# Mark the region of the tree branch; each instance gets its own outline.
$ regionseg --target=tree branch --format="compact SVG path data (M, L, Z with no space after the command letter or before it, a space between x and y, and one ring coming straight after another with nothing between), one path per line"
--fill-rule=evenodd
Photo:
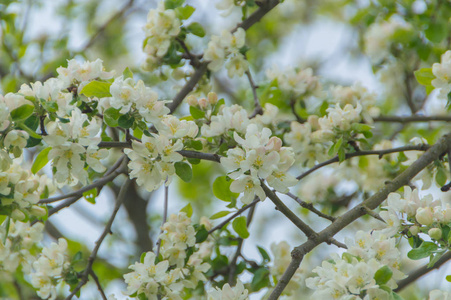
M222 228L223 227L233 219L240 214L251 207L256 205L256 204L261 200L257 198L251 203L245 206L244 206L236 212L230 216L225 220L219 224L208 231L208 234L210 234L217 230Z
M76 287L66 299L69 300L87 283L89 274L91 273L93 264L97 256L97 254L102 243L106 236L111 232L111 228L117 213L127 194L126 194L129 186L132 181L128 177L125 182L122 186L117 198L115 206L112 214L103 232L99 238L95 243L95 246L88 259L88 263L83 273L80 281Z
M425 151L430 148L430 145L424 144L420 145L414 145L395 148L382 150L374 150L360 151L346 154L344 159L348 159L353 157L369 155L379 155L379 158L382 158L382 156L387 154L406 151ZM318 164L313 167L296 178L300 180L308 175L321 168L325 166L339 161L338 155L333 158Z
M55 202L64 199L72 197L76 197L80 198L84 192L88 191L94 188L102 186L111 181L119 175L124 172L126 167L119 168L124 158L118 160L112 168L113 172L99 179L91 184L71 193L57 196L40 200L38 203L41 204L46 204Z
M294 200L301 206L309 210L314 213L320 217L324 218L330 221L334 222L336 218L332 216L325 214L315 208L312 203L308 203L301 200L301 199L290 192L289 192L285 194L290 197Z
M248 70L245 72L246 74L252 90L254 101L254 110L250 117L248 118L252 118L259 114L259 115L263 114L263 110L260 104L260 101L259 101L256 89L258 88L255 84L253 80L252 76L249 70Z
M451 116L445 115L431 116L413 115L411 116L381 116L374 118L373 119L374 122L386 122L401 123L422 122L438 121L451 122Z
M397 282L398 286L394 291L397 292L401 291L403 289L407 286L415 281L419 278L428 273L434 270L438 269L449 260L451 259L451 251L449 251L441 257L432 267L428 267L427 264L419 268L408 274L408 277L404 279Z
M292 252L292 261L267 300L277 300L289 282L299 266L304 256L320 244L328 240L345 227L366 213L362 207L366 207L370 209L374 209L380 205L387 197L389 193L394 192L403 186L408 184L413 177L448 150L451 145L451 135L445 135L433 146L416 161L392 181L387 183L381 190L363 202L357 205L341 216L334 222L323 230L313 239L309 239L308 241L297 247Z

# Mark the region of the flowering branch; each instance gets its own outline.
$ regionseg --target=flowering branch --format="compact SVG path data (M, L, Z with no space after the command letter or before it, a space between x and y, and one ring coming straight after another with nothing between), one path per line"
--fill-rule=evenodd
M407 146L389 149L379 150L370 150L348 153L345 156L345 160L353 157L369 155L378 155L380 159L384 155L392 153L407 151L425 151L429 149L431 145L424 144L418 145ZM339 161L338 155L333 158L318 164L313 167L296 178L300 180L308 175L321 168L325 166Z
M308 241L297 247L292 251L292 261L274 289L268 299L273 300L278 299L284 289L298 268L304 256L320 244L328 240L345 227L367 213L365 208L374 209L377 207L387 198L388 194L397 190L408 183L415 176L422 170L448 150L451 145L451 135L446 135L428 150L417 160L403 172L368 199L357 205L341 216L334 222Z
M450 251L445 254L432 266L428 266L427 264L415 270L409 274L408 273L408 277L404 279L397 282L398 287L393 291L398 292L400 291L413 282L424 275L432 271L440 268L440 267L451 259L451 251Z
M94 261L95 260L99 249L102 243L105 238L111 231L111 227L118 211L125 199L128 188L132 181L128 177L125 182L122 186L117 198L115 206L112 214L102 234L99 238L95 243L95 246L88 259L88 263L84 272L83 273L80 281L76 287L66 299L66 300L70 300L81 288L83 286L87 283L89 274L91 272Z
M72 197L76 197L80 198L83 194L85 192L98 187L102 186L111 181L126 170L126 167L119 168L123 161L124 157L120 158L110 170L114 171L110 173L96 181L91 184L71 193L57 196L40 200L38 204L46 204L55 202L64 199Z

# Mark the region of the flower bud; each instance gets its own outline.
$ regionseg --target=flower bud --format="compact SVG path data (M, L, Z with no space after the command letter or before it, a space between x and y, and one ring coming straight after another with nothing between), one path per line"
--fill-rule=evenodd
M205 226L206 230L210 230L212 228L212 224L211 222L207 217L203 216L200 219L200 224Z
M428 235L433 239L437 240L441 239L442 235L442 230L438 228L432 228L428 231Z
M423 225L428 226L432 224L434 220L433 219L433 213L431 209L432 208L427 207L425 208L421 207L417 209L416 215L416 219L419 223Z
M19 209L15 209L11 214L11 218L17 220L21 221L25 219L26 217L24 213L20 210Z
M210 92L209 94L208 92L207 99L208 97L208 102L213 105L215 105L217 103L218 99L218 97L216 93Z
M47 213L47 211L43 208L36 205L35 205L30 208L30 213L35 216L40 217L42 217L46 215Z
M412 225L409 229L410 233L415 236L419 233L419 227L415 225L413 227Z
M176 80L180 80L185 78L185 72L181 69L174 69L172 73L172 77Z
M187 103L191 106L197 106L198 104L198 102L195 96L193 95L189 95L191 96L187 97Z
M209 103L208 103L207 99L203 98L202 98L198 100L198 103L201 109L205 109L207 108Z

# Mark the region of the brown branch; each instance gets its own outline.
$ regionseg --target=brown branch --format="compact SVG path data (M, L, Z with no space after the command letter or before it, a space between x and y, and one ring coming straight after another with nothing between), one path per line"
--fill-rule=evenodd
M258 87L256 86L254 82L251 74L249 70L248 70L244 73L246 73L248 80L252 90L254 102L254 110L250 117L248 118L252 118L256 116L256 115L260 115L263 114L263 110L260 104L260 102L258 98L257 91L256 91Z
M41 204L46 204L55 202L64 199L74 197L80 198L83 194L85 192L98 187L102 186L111 181L119 175L125 171L125 166L119 168L123 161L123 157L117 161L113 167L113 172L99 179L91 184L71 193L57 196L40 200L38 203Z
M236 212L230 216L225 220L219 224L208 231L208 234L210 234L217 230L222 228L223 227L233 219L237 216L239 215L246 210L257 204L257 203L261 200L257 198L251 203L244 206Z
M198 66L195 72L189 80L177 94L172 101L168 106L170 113L173 113L181 103L186 96L193 90L196 85L207 71L207 66L209 62L201 62ZM258 22L270 11L276 6L280 3L280 0L267 0L251 15L231 31L234 32L239 28L243 28L245 30L249 29L253 25Z
M116 204L109 220L105 227L103 232L99 238L95 243L95 246L88 259L88 263L84 271L78 284L68 297L66 297L66 300L70 300L88 281L88 277L92 270L93 264L97 256L98 251L106 236L111 232L111 228L117 213L121 205L124 201L127 194L126 194L129 186L132 181L128 177L125 183L123 184L116 200Z
M324 218L330 221L334 222L336 218L332 216L325 214L315 208L312 203L308 203L301 200L301 199L290 192L289 192L285 194L290 197L294 200L301 206L309 210L317 215L322 218Z
M451 122L451 116L446 115L428 116L417 115L413 115L411 116L381 116L374 118L373 119L374 122L385 122L402 123L421 122L442 121L447 122Z
M98 278L94 271L91 269L89 274L93 279L99 291L103 300L107 300L107 298L102 287Z
M441 257L432 267L428 267L427 264L415 270L408 274L408 277L404 279L397 282L398 286L394 291L397 292L401 291L403 289L407 286L426 274L434 270L438 269L449 260L451 259L451 251L449 251Z
M382 156L387 154L400 152L407 151L425 151L429 149L431 145L424 144L420 145L416 145L406 146L396 148L381 150L371 150L348 153L345 156L345 160L353 157L371 155L378 155L381 159ZM313 167L307 171L298 176L297 179L300 180L318 169L336 162L340 162L339 161L338 155L333 158L318 164Z
M366 213L362 208L374 209L380 205L387 197L389 193L394 192L403 186L408 184L412 178L447 151L451 145L451 135L445 135L433 146L417 160L403 172L390 182L389 182L375 194L369 198L351 209L338 218L330 225L320 232L315 237L310 239L301 245L295 248L292 252L292 260L269 297L268 300L277 300L298 268L304 256L315 248L320 244L328 240L345 227Z

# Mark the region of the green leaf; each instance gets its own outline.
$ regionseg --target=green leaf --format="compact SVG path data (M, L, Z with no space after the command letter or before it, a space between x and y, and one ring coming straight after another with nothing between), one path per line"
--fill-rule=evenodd
M32 105L25 104L13 110L12 110L10 114L13 121L25 120L31 116L33 114L34 110L34 106Z
M360 132L371 131L371 130L373 127L367 124L359 123L354 123L351 125L351 129L360 133Z
M176 173L182 180L186 182L190 182L192 178L193 174L192 168L191 167L188 163L182 162L177 162L174 164Z
M205 227L204 225L201 225L199 229L196 233L195 239L196 237L196 243L201 243L205 241L208 237L208 232Z
M432 72L432 68L421 68L423 69L416 70L414 73L416 80L421 84L425 86L430 86L433 79L435 79L435 77Z
M80 92L79 94L85 95L87 97L97 97L99 98L110 97L112 96L110 92L110 87L112 83L97 81L91 81L90 83L86 84Z
M187 217L191 217L193 213L193 209L191 205L191 203L188 203L187 205L180 210L180 212L185 212L187 216Z
M392 291L391 294L393 300L404 300L404 298L403 298L398 294L397 293Z
M447 281L450 282L451 282L451 275L447 275L446 278Z
M447 29L446 24L440 23L432 23L428 25L430 26L425 30L425 35L427 39L434 43L439 43L446 37L447 33Z
M432 268L435 264L446 252L446 250L444 249L437 251L430 260L430 261L427 265L428 268Z
M435 175L436 183L440 186L444 186L446 184L447 178L447 171L446 173L444 166L443 168L442 166L437 168L436 177Z
M246 239L248 236L249 238L249 233L247 229L246 218L245 216L241 216L234 219L232 223L232 226L234 230L241 238Z
M231 180L227 180L226 176L220 176L214 181L213 186L212 185L214 196L223 201L230 202L238 197L239 194L234 193L230 191L230 185L232 181Z
M34 174L35 174L45 166L48 162L48 154L52 148L50 147L46 147L48 148L44 148L36 157L31 168L31 172Z
M263 268L259 268L254 274L254 276L251 282L251 287L252 291L257 291L267 286L269 282L269 271L267 268L261 267Z
M214 214L210 217L210 220L213 220L221 218L226 216L230 214L232 212L230 211L221 211L219 212L218 212Z
M343 144L343 139L342 137L335 143L334 148L334 153L337 153L341 148Z
M346 158L346 155L344 147L342 147L338 150L338 154L339 162L343 162Z
M194 13L195 9L195 8L189 5L187 5L182 7L178 7L175 9L176 17L180 20L185 20L187 19Z
M116 109L112 107L110 107L104 111L103 117L104 123L111 127L117 127L118 125L118 120L120 116L119 109Z
M185 0L165 0L164 2L165 8L166 10L170 9L174 9L184 4Z
M132 127L135 120L135 119L132 115L128 114L126 114L121 116L120 116L118 120L118 125L123 128L127 129Z
M187 28L188 31L193 34L200 37L204 37L205 35L205 31L201 24L197 22L192 22Z
M262 257L264 262L269 262L271 260L269 255L265 249L259 246L257 246L258 250L260 253Z
M122 75L123 73L123 78L125 79L129 78L133 78L133 74L129 68L128 67L123 71Z
M434 253L438 248L438 247L435 243L431 242L425 242L425 241L417 248L415 248L408 252L407 255L410 259L415 260L417 260L428 257Z
M212 115L216 115L218 114L221 107L221 106L225 104L225 101L222 97L216 104L212 112Z
M393 272L388 266L384 266L379 269L376 272L374 276L374 278L377 284L380 285L385 284L392 278Z
M87 191L83 193L84 198L89 202L93 204L97 203L96 202L97 193L97 189L95 188L92 189Z
M195 119L201 119L205 117L205 112L195 107L191 106L190 107L190 112L191 116Z

